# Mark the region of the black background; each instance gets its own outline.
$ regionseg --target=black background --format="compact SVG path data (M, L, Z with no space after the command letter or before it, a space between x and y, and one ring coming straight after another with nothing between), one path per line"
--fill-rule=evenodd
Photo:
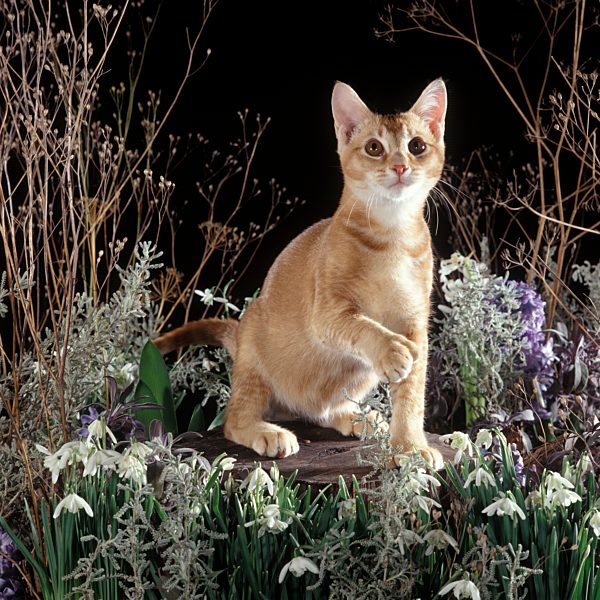
M408 109L431 79L442 76L448 86L449 102L446 126L447 163L459 166L476 148L489 147L502 158L507 178L513 167L513 155L526 156L532 150L524 140L524 126L474 49L461 42L414 31L397 34L393 43L376 36L375 29L382 27L378 17L389 3L372 0L304 2L220 0L211 15L202 38L199 63L209 47L212 52L202 69L190 80L165 130L177 134L200 133L210 140L210 147L226 150L228 141L238 138L241 130L237 112L249 109L249 114L272 118L260 148L254 172L265 188L272 177L287 188L289 197L299 196L305 202L265 241L248 275L237 289L238 297L252 292L260 284L270 264L285 245L310 224L335 212L342 185L330 107L331 91L336 79L350 84L371 108L381 113ZM193 35L201 26L201 4L190 1L162 2L148 53L141 88L162 89L164 105L172 98L183 74L187 58L187 32ZM488 0L475 3L483 42L496 51L510 58L515 34L522 33L526 41L539 26L530 2ZM178 267L192 269L197 228L194 204L200 202L194 189L203 157L193 153L172 175L176 185L174 205L179 208L184 222L178 234ZM453 223L443 205L433 220L434 242L443 257L451 251L446 242ZM458 22L469 27L468 3L451 1L441 3ZM535 83L542 76L535 52L528 57L525 71L528 83ZM250 206L240 219L260 221L261 205ZM199 287L209 287L215 282L203 279ZM568 49L569 33L560 42ZM145 14L151 13L152 4L145 4Z

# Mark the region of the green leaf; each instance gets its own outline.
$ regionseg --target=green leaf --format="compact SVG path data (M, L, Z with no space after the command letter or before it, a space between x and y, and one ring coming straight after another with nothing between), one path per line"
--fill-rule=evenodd
M209 431L216 428L217 427L222 425L224 421L224 416L225 412L221 410L221 412L217 414L217 415L211 423L208 428L208 432Z
M194 408L190 419L188 427L188 431L193 432L201 432L206 430L205 423L204 413L202 405L199 402Z
M177 425L172 390L167 367L157 347L150 340L143 348L140 360L139 373L139 381L135 395L136 399L156 403L160 408L136 411L136 418L140 420L148 433L152 420L157 419L163 423L164 431L177 435Z

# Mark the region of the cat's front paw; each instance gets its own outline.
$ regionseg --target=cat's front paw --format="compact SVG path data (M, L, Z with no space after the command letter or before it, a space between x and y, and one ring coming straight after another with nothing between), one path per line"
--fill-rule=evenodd
M385 345L381 350L380 355L373 365L380 380L387 383L399 383L405 380L410 373L417 356L416 345L411 342L402 336L391 336Z
M296 435L285 429L273 426L273 429L266 429L258 433L252 443L252 449L259 454L263 456L282 458L295 454L299 451L299 446Z

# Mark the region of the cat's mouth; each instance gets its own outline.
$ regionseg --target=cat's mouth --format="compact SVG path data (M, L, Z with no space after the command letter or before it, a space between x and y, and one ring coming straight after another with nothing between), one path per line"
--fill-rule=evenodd
M407 187L412 183L412 178L401 177L394 178L394 179L384 184L385 187L390 190L398 190Z

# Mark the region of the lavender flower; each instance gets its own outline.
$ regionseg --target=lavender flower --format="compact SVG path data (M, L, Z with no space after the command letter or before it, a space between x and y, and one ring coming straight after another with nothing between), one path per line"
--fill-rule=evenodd
M5 599L14 599L22 597L18 573L12 561L0 555L0 600ZM4 530L0 528L0 553L15 560L19 560L19 554L15 544L8 534Z
M556 359L553 349L553 338L547 340L544 332L545 318L545 303L535 289L525 282L512 282L508 282L514 289L516 297L520 305L518 309L523 328L523 363L519 366L528 377L537 378L541 389L545 392L553 380L553 373L552 364Z

